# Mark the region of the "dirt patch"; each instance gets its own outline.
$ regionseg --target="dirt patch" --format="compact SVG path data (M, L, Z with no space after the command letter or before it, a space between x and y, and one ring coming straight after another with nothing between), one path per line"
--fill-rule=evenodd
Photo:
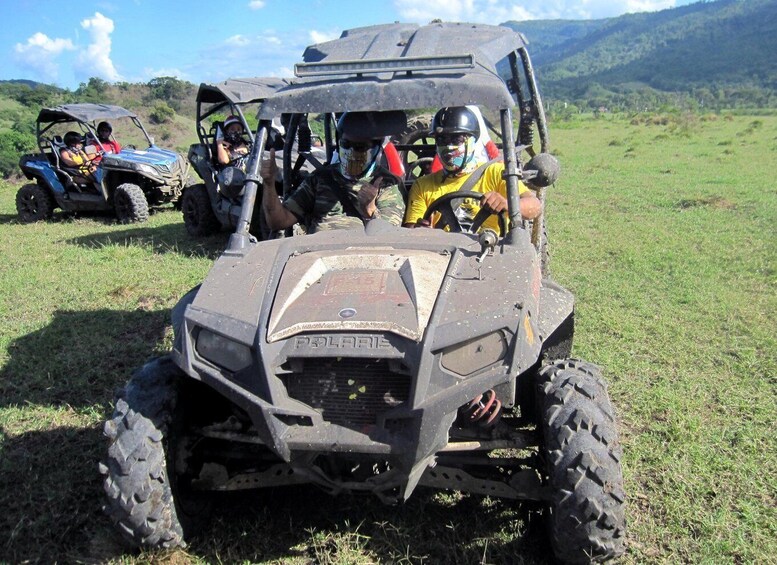
M684 199L680 201L677 206L680 209L687 209L704 206L713 208L731 210L737 207L735 203L721 196L710 196L691 199Z

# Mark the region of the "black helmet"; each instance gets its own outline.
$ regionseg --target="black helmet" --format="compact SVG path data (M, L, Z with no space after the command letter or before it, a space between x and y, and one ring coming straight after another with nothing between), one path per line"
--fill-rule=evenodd
M82 135L75 131L70 131L65 134L63 139L66 146L69 146L78 143L82 143L83 140Z
M103 129L107 129L108 131L112 133L112 127L110 123L106 121L103 121L98 124L97 128L96 128L98 132Z
M480 134L480 129L477 117L472 111L465 107L447 107L439 110L435 115L432 121L430 133L432 137L442 134L469 134L479 138Z

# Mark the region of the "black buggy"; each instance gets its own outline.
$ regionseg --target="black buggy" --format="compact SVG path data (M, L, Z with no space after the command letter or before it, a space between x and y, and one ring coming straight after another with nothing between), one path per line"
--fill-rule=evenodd
M65 211L113 211L121 223L142 222L148 218L150 206L178 201L188 180L188 165L182 156L173 151L157 147L136 114L118 106L88 103L80 103L41 109L36 125L39 153L22 156L19 166L26 178L35 182L23 186L17 193L16 204L19 217L24 223L50 218L57 207ZM82 134L84 142L97 139L96 128L99 121L110 121L119 126L126 122L133 125L125 129L148 144L144 150L128 144L118 153L104 153L95 172L85 179L78 170L69 168L61 159L60 152L65 146L63 139L66 131L71 130ZM98 152L100 146L94 142L94 146Z
M264 100L281 88L288 85L288 81L270 77L234 78L216 84L202 83L198 89L196 124L199 143L190 146L188 160L202 181L185 188L181 207L186 228L189 234L195 237L210 235L224 229L234 230L240 218L244 185L244 175L234 169L236 164L220 165L216 157L216 143L225 118L231 115L237 117L242 123L248 146L254 145L255 137L248 117L253 118ZM295 151L296 176L312 169L322 157L322 153L312 147L312 137L309 128L303 128ZM255 228L250 232L264 240L270 232L264 228L261 214L258 210L252 217ZM271 129L271 139L268 144L281 150L283 146L282 127ZM274 122L280 126L280 118Z
M104 426L110 444L103 472L108 514L128 541L143 547L180 547L205 509L203 494L310 483L330 493L370 493L387 503L402 502L418 487L458 490L510 500L532 500L546 505L551 544L558 559L573 563L605 560L623 553L625 526L620 444L615 416L599 367L571 357L574 297L542 271L542 220L529 229L518 213L518 180L541 192L556 178L557 164L549 154L544 112L523 37L505 27L437 22L426 26L395 24L348 30L339 39L309 47L293 81L263 103L243 202L255 202L261 149L272 117L290 114L289 133L312 112L325 116L326 151L331 155L337 144L333 115L345 111L403 111L475 104L497 113L508 195L510 231L499 233L462 228L453 211L455 201L480 194L454 193L431 204L442 212L450 231L400 228L373 219L363 229L339 230L256 243L248 234L253 205L244 206L230 243L199 288L189 293L173 311L175 342L172 353L139 369L118 399L114 415ZM287 134L287 150L295 138Z

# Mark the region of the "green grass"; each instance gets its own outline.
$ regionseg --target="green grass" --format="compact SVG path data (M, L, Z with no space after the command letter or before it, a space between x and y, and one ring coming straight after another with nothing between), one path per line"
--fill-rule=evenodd
M553 276L577 294L576 355L603 365L621 422L628 504L629 550L622 563L770 563L777 554L777 400L777 293L777 194L772 163L777 161L777 116L679 117L651 121L605 118L550 128L563 169L559 183L547 193ZM0 392L0 561L164 563L545 563L549 550L538 511L532 506L419 489L403 507L386 507L371 498L331 497L312 488L282 489L227 500L203 535L186 550L135 554L125 551L100 511L101 489L97 463L106 448L100 425L110 413L113 393L145 359L170 347L169 307L205 275L227 234L194 243L186 235L178 211L160 211L142 226L119 226L104 218L57 218L52 223L16 224L13 197L18 186L0 185Z

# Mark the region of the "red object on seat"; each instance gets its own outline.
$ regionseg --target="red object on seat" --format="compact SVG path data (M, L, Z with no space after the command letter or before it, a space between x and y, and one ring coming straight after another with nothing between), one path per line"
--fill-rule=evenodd
M394 144L388 141L384 147L384 154L386 159L387 167L391 173L401 178L404 178L405 174L404 166L397 150Z

